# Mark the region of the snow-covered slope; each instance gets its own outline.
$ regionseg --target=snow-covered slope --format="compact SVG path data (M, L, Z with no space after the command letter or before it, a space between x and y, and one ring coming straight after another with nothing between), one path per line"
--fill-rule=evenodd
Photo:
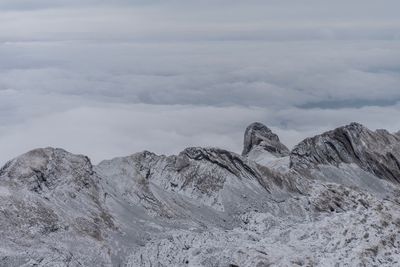
M373 132L358 124L351 124L303 141L290 152L269 128L259 123L253 123L245 131L243 155L216 148L188 148L175 156L157 155L148 151L104 161L94 167L87 157L69 153L61 149L46 148L31 151L7 163L0 172L0 266L374 266L395 266L400 264L400 184L399 155L400 137L382 130Z

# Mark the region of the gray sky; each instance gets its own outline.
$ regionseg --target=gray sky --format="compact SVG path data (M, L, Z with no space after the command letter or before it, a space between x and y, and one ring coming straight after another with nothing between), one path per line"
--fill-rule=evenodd
M373 129L380 128L396 131L400 129L400 6L399 0L346 0L332 1L310 0L295 1L175 0L168 1L120 0L113 1L97 0L1 0L0 6L0 164L32 148L48 146L62 147L72 152L86 154L95 161L145 150L168 154L177 153L187 146L216 146L241 152L243 129L253 121L263 122L277 132L288 146L293 146L304 138L352 121L358 121Z

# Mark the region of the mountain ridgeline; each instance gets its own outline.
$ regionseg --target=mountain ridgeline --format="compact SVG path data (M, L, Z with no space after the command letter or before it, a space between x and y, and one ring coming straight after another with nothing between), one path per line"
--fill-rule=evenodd
M104 161L94 166L86 156L72 154L62 149L54 148L36 149L9 161L0 171L0 266L283 266L400 266L400 133L391 134L385 130L372 131L356 122L303 140L290 151L268 127L260 123L253 123L245 130L243 151L241 155L223 149L191 147L174 156L159 155L146 151L127 156Z

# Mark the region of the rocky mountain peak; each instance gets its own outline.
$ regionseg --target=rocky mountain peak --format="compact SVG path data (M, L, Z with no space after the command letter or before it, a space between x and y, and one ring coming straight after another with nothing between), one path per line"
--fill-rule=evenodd
M268 128L268 127L261 123L256 122L249 125L246 129L244 137L244 146L242 154L243 156L247 156L251 150L257 147L263 150L267 151L277 157L281 157L289 155L289 149L284 145L280 141L279 137Z
M329 131L311 138L308 138L299 143L292 151L290 157L290 163L291 167L297 169L314 167L320 165L331 165L338 166L343 163L348 164L355 164L365 171L369 172L379 177L400 183L400 141L398 137L385 130L379 130L373 131L358 123L351 123L351 124Z
M92 173L92 165L89 158L85 156L72 154L62 149L49 147L47 148L41 148L32 150L8 162L0 171L0 176L6 176L13 185L24 185L35 191L41 190L44 188L53 188L60 184L72 182L81 185L88 185L90 176Z

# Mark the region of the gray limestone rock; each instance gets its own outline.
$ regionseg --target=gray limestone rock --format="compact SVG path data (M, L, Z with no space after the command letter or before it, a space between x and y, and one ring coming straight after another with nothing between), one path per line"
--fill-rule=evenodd
M344 126L311 138L308 138L298 144L292 151L290 155L290 161L291 167L296 169L307 168L311 168L321 164L338 166L342 163L349 164L355 164L365 171L372 173L380 178L399 183L400 181L400 138L384 130L371 131L362 125L357 123L351 123L350 125Z
M257 147L261 148L264 150L269 152L275 156L279 157L283 157L289 155L289 149L284 145L280 141L279 137L274 133L266 126L258 122L256 122L249 125L246 129L244 137L244 146L242 154L244 156L248 155L250 151Z

